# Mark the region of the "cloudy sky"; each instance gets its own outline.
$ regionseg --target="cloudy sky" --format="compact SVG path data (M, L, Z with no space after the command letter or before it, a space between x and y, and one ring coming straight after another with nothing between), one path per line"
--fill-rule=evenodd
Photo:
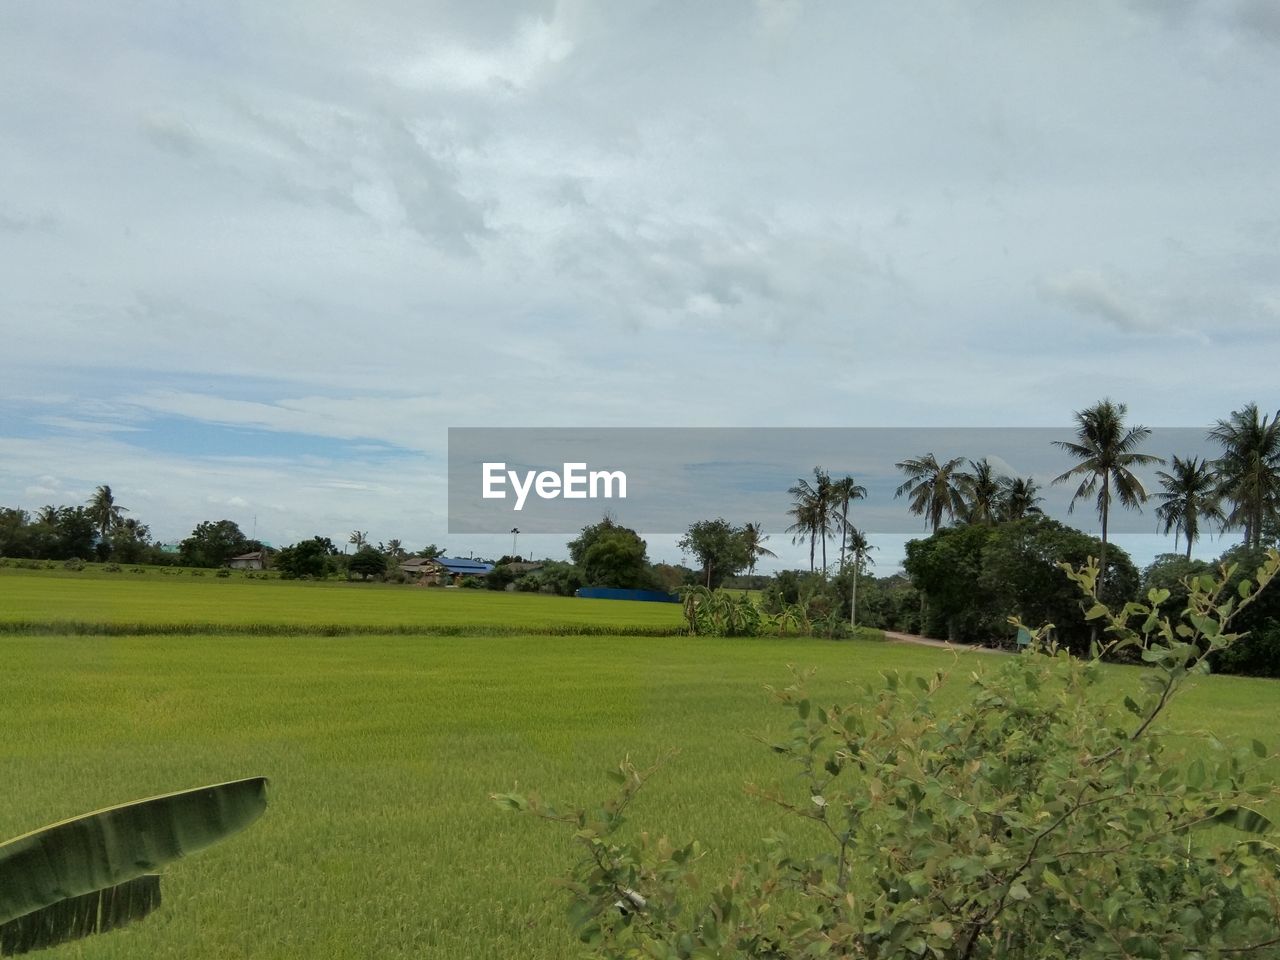
M445 459L448 426L1054 426L1107 393L1128 403L1135 421L1168 426L1204 425L1251 400L1276 408L1280 303L1280 7L1270 0L871 2L566 2L355 0L251 2L16 0L0 10L0 505L82 502L102 482L162 539L180 539L200 520L228 517L278 545L318 533L345 540L347 531L488 552L447 537Z

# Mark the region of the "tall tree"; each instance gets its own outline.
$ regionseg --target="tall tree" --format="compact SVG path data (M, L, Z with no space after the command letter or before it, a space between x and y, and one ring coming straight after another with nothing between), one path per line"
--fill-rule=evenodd
M185 565L203 567L219 567L232 557L249 550L254 541L248 540L235 522L224 519L217 521L203 521L194 528L191 535L180 543L180 560Z
M833 487L829 474L821 467L815 466L813 482L801 477L787 492L793 497L793 506L789 514L798 519L789 530L796 528L801 521L801 513L810 526L805 535L809 539L811 556L811 571L814 563L814 548L820 540L822 551L822 568L825 574L827 564L826 549L827 540L832 537L836 516L834 508Z
M749 555L748 574L753 575L758 561L761 557L777 557L776 553L764 546L764 542L769 539L769 535L764 533L761 524L748 522L744 527L742 534Z
M834 504L838 508L837 523L841 534L840 567L842 571L845 565L847 538L851 529L848 518L851 501L865 499L867 495L867 489L856 482L852 476L847 475L831 483L831 492Z
M854 527L850 527L848 540L849 550L853 557L853 574L851 596L851 608L850 627L856 627L857 602L857 593L858 579L866 564L875 564L868 554L876 548L869 543L864 532Z
M117 562L132 563L140 562L145 555L150 539L149 526L130 516L117 524L110 537L110 550L112 559Z
M1131 468L1148 464L1164 464L1163 458L1137 452L1137 448L1152 432L1144 426L1126 427L1127 405L1105 398L1093 406L1075 413L1077 428L1075 441L1053 441L1055 445L1078 460L1078 464L1054 479L1055 484L1081 478L1068 510L1073 511L1078 501L1096 496L1096 505L1101 525L1101 547L1099 561L1099 591L1106 576L1106 558L1110 512L1113 500L1126 509L1139 509L1147 498L1147 492Z
M349 536L348 542L356 547L357 553L368 544L368 535L367 531L361 531L357 529L352 531Z
M1184 459L1174 455L1170 462L1171 471L1159 471L1156 475L1164 490L1156 495L1162 502L1155 511L1158 518L1162 521L1164 534L1175 531L1175 550L1180 535L1186 536L1186 559L1190 560L1192 548L1200 533L1200 524L1202 520L1225 524L1226 518L1220 506L1218 492L1219 480L1210 462L1194 456Z
M1233 411L1228 420L1219 420L1208 436L1222 447L1223 452L1214 465L1220 477L1219 493L1233 505L1227 519L1232 526L1242 528L1246 545L1261 546L1264 527L1275 522L1280 513L1280 410L1272 417L1262 416L1256 403L1249 403L1239 411Z
M956 483L964 502L964 518L967 523L991 526L996 522L1002 493L1001 480L1004 478L996 474L988 459L984 457L979 461L969 460L970 470L956 475Z
M817 539L817 523L816 518L818 511L814 503L804 498L795 498L788 512L788 516L794 521L786 528L786 532L792 534L792 544L801 544L808 542L810 549L810 573L815 570L815 554Z
M1039 505L1044 499L1038 495L1039 488L1033 478L1006 477L1000 477L1001 492L998 515L1002 522L1019 520L1034 516L1043 515L1043 510Z
M750 558L743 529L735 527L722 518L693 523L678 544L682 552L692 553L702 565L704 585L709 588L717 588L724 579L737 573L748 566Z
M97 487L94 494L87 503L87 508L96 528L100 541L105 543L114 529L123 519L122 514L129 511L116 503L110 486L105 484Z
M920 457L900 461L895 466L908 477L895 491L895 498L909 494L909 511L916 516L924 516L933 534L938 531L944 517L964 516L965 502L960 487L964 474L958 470L964 460L958 457L940 464L932 452Z

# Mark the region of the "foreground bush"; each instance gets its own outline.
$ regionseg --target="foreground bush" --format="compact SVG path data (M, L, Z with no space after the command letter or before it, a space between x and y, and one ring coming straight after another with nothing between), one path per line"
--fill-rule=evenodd
M531 795L496 796L502 806L570 824L585 855L568 882L573 922L595 956L614 958L931 957L935 958L1200 957L1274 956L1280 945L1280 848L1261 806L1277 794L1263 767L1275 759L1259 741L1233 751L1209 737L1169 736L1161 720L1171 700L1214 654L1238 642L1231 624L1280 569L1280 555L1273 550L1253 580L1238 581L1232 568L1188 581L1186 603L1169 612L1165 590L1114 613L1096 601L1097 564L1068 573L1089 599L1087 617L1105 628L1106 639L1083 661L1042 642L1048 631L1037 631L1032 651L969 674L958 709L935 709L935 695L953 679L886 677L884 686L847 705L821 706L807 698L801 681L776 696L794 715L789 737L771 746L798 774L778 789L750 788L790 822L817 835L797 838L778 832L727 877L713 882L699 872L702 847L623 829L627 808L649 775L627 762L614 775L621 793L598 809L560 812ZM1102 656L1133 648L1153 669L1125 674L1135 688L1119 702L1100 685Z

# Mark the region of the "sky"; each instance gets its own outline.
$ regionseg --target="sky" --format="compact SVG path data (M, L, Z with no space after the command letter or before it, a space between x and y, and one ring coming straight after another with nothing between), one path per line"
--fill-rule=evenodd
M507 540L449 537L446 484L448 427L1057 426L1105 395L1127 403L1134 423L1204 427L1250 401L1276 409L1280 312L1280 7L1269 0L861 2L411 2L404 0L226 2L16 0L0 11L0 506L83 502L102 482L162 540L180 540L201 520L228 518L278 546L320 533L344 543L350 530L468 555L506 552ZM775 534L782 565L806 553ZM564 553L560 540L524 545L526 552ZM659 559L679 559L667 540L650 546Z

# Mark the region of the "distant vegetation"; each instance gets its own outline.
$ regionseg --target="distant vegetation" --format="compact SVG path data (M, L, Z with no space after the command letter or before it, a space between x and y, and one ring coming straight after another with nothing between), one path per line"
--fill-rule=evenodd
M1109 604L1139 597L1151 584L1167 582L1172 563L1165 557L1143 574L1109 539L1114 510L1140 510L1153 499L1159 528L1173 535L1189 571L1192 548L1211 529L1242 531L1243 543L1222 558L1256 561L1264 547L1280 542L1280 416L1264 416L1253 402L1218 421L1208 434L1221 453L1209 460L1173 452L1168 461L1143 448L1151 430L1127 423L1126 405L1107 399L1075 413L1075 434L1056 443L1070 462L1052 482L1073 485L1072 506L1096 510L1102 534L1096 538L1043 516L1041 489L1036 478L1000 475L986 458L939 458L931 450L896 463L904 478L896 493L910 513L923 518L929 535L908 544L904 575L874 576L874 546L855 520L868 491L853 475L833 476L820 466L788 488L791 542L808 548L808 570L758 576L757 563L776 556L761 523L711 518L693 523L678 543L691 565L652 562L643 536L609 516L587 526L567 546L568 560L500 557L489 576L466 578L462 586L570 597L584 585L671 592L725 588L757 590L761 612L768 617L830 626L823 631L834 636L838 621L970 643L1010 644L1009 614L1054 625L1063 647L1083 654L1095 635L1057 565L1097 557L1101 563L1100 594ZM94 559L120 570L155 564L215 571L237 556L260 550L274 575L299 580L346 579L364 584L428 582L404 571L406 559L439 556L445 551L433 543L412 554L398 538L372 544L367 531L352 530L343 548L319 534L276 551L250 538L230 519L200 521L174 552L152 543L149 527L118 502L111 488L103 484L83 506L44 506L33 515L16 508L0 508L0 555L20 563L59 564L70 571ZM1280 675L1280 623L1261 604L1251 617L1252 637L1231 657L1215 658L1217 668ZM1159 464L1158 491L1145 490L1134 469Z

